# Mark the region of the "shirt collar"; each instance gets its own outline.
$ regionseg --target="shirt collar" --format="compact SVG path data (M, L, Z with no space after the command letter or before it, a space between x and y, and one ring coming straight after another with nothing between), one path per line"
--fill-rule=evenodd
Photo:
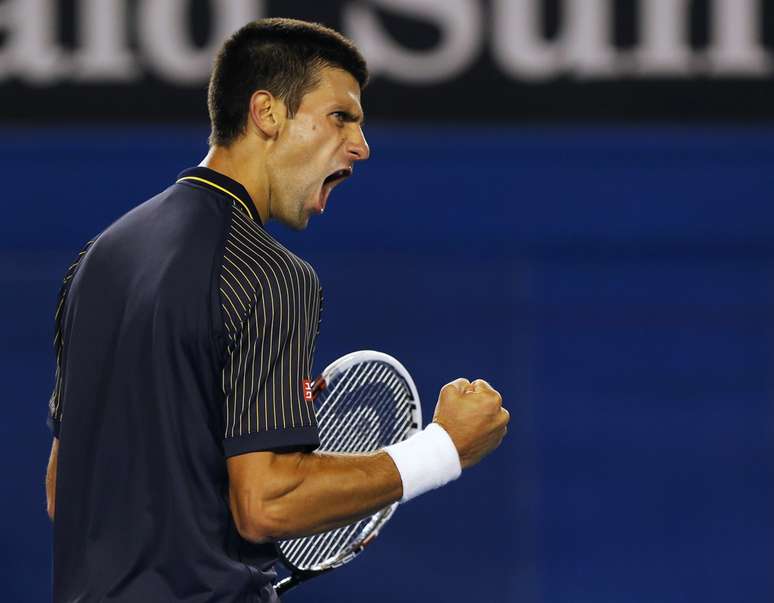
M226 196L238 202L239 206L244 209L249 217L261 225L261 220L249 194L247 192L243 185L229 177L206 167L197 166L185 170L178 175L177 182L186 182L204 187Z

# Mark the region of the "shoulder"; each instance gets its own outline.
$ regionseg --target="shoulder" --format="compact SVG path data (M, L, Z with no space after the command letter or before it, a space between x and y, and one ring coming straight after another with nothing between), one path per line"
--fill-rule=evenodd
M319 285L319 280L315 270L310 264L289 250L268 233L263 227L247 217L235 206L232 210L232 218L225 245L223 274L225 278L236 270L254 285L283 283L289 287L300 287L309 288Z
M176 183L137 206L119 218L106 229L94 244L94 255L105 263L121 266L133 266L138 263L148 267L149 259L154 258L160 263L166 261L200 266L211 263L208 259L223 242L228 224L230 208L228 202L208 191L180 183Z
M173 185L142 203L116 220L104 233L115 237L122 236L144 239L154 235L163 236L168 239L178 233L195 234L199 231L204 232L222 230L227 225L230 211L230 203L221 196L204 189L188 185L182 182Z

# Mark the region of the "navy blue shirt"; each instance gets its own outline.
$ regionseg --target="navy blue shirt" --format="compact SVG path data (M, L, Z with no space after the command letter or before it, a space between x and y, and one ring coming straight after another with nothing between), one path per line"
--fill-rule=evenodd
M318 278L311 266L280 245L262 227L249 195L239 183L207 168L193 168L182 173L174 185L120 218L87 246L67 272L56 309L56 382L49 406L49 424L59 441L54 530L54 601L209 602L273 601L275 546L250 544L237 534L229 511L226 457L261 450L312 449L320 444L312 403L304 395L304 382L310 380L322 300Z

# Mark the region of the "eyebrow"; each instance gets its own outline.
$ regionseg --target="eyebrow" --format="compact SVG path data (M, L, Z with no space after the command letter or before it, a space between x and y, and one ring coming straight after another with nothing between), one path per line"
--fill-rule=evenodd
M342 110L338 111L343 114L345 118L345 121L350 122L358 123L361 127L365 124L365 119L364 115L357 116L351 112L346 110Z

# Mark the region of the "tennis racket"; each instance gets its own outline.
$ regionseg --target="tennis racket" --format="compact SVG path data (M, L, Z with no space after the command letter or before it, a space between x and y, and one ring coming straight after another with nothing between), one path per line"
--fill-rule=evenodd
M375 351L365 350L347 354L330 364L312 385L321 444L319 450L343 453L367 453L404 440L422 428L421 407L416 387L409 373L401 363L389 355ZM301 583L347 563L356 557L378 534L397 509L397 502L371 515L348 525L311 536L277 542L277 546L281 562L291 571L291 575L276 584L276 592L281 595Z

